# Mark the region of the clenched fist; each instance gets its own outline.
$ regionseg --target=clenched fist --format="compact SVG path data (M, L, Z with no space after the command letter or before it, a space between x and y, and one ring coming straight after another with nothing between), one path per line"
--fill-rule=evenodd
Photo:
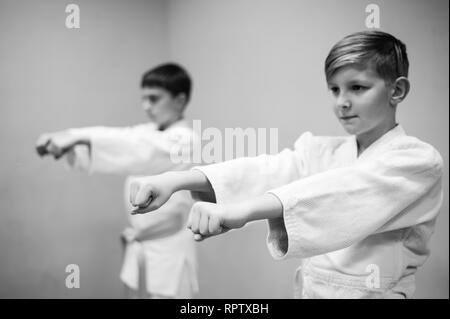
M194 234L194 239L198 241L202 240L205 238L221 234L230 230L243 227L247 222L247 213L245 206L235 205L222 205L205 202L198 202L193 205L190 213L187 226Z
M49 154L52 155L56 159L60 158L79 142L78 138L65 131L59 131L61 132L48 133L42 134L38 139L36 143L36 149L39 155L42 156Z
M144 214L155 210L159 208L168 201L168 200L175 191L174 186L173 175L169 172L163 174L145 177L134 178L130 184L130 203L135 207L132 212L132 214Z

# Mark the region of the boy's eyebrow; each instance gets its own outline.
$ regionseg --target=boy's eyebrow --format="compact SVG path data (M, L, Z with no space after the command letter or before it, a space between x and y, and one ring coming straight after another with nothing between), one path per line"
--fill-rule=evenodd
M143 97L144 98L157 98L160 96L157 94L146 94L148 95L144 94Z
M347 82L347 84L348 84L352 85L350 84L361 83L366 83L371 81L367 79L353 79Z
M366 84L371 81L367 79L362 79L358 78L356 79L352 79L344 82L343 84L345 85L349 85L362 83ZM338 86L338 85L332 82L328 82L327 85L329 88L334 86Z

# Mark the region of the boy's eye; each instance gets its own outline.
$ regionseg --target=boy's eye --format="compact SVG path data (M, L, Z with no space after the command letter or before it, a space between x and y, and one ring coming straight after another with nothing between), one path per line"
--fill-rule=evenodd
M353 91L360 91L364 89L364 87L360 85L354 85L351 87Z
M160 97L154 96L148 96L144 98L144 100L148 100L149 102L153 104L157 102L158 102L159 98Z
M339 88L335 87L330 87L329 90L335 95L339 93Z

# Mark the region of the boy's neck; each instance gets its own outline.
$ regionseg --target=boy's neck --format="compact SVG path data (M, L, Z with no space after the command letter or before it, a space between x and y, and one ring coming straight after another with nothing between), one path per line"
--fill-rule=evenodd
M162 131L165 130L172 125L177 122L182 120L184 118L182 114L181 114L177 117L176 117L165 123L158 125L158 130Z
M358 157L371 145L377 140L385 134L394 128L399 124L394 120L394 122L382 127L376 132L369 132L361 134L356 137L358 153Z

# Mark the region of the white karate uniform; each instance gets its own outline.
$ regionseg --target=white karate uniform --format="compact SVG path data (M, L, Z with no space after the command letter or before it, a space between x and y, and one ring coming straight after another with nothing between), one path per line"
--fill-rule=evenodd
M429 241L443 200L442 179L443 161L440 155L432 146L406 134L398 124L372 144L358 158L356 136L338 137L313 136L310 132L305 133L296 141L294 150L287 149L274 156L264 155L252 158L245 158L197 168L207 176L215 192L217 203L235 202L269 192L278 197L283 206L283 217L268 221L268 248L273 257L278 260L293 257L302 258L302 263L295 276L295 296L306 298L410 298L415 290L414 280L416 269L425 262L429 255Z
M149 123L126 128L93 127L68 130L71 134L89 136L91 143L91 152L90 157L86 146L77 146L66 156L71 168L87 171L91 173L111 173L129 175L125 183L124 194L127 216L132 227L139 230L158 223L171 222L177 218L182 220L181 226L178 232L154 239L130 243L126 248L123 265L120 276L123 282L132 289L138 290L139 274L138 269L141 261L145 262L145 275L147 292L152 295L179 298L190 296L198 291L197 267L195 245L192 235L185 227L188 214L193 202L189 192L184 191L174 194L163 207L154 212L141 215L130 215L132 207L129 201L129 185L131 177L159 174L169 170L181 170L188 169L191 165L184 163L177 163L171 160L171 152L177 151L189 154L200 140L186 121L178 121L163 131L158 131L155 124Z

